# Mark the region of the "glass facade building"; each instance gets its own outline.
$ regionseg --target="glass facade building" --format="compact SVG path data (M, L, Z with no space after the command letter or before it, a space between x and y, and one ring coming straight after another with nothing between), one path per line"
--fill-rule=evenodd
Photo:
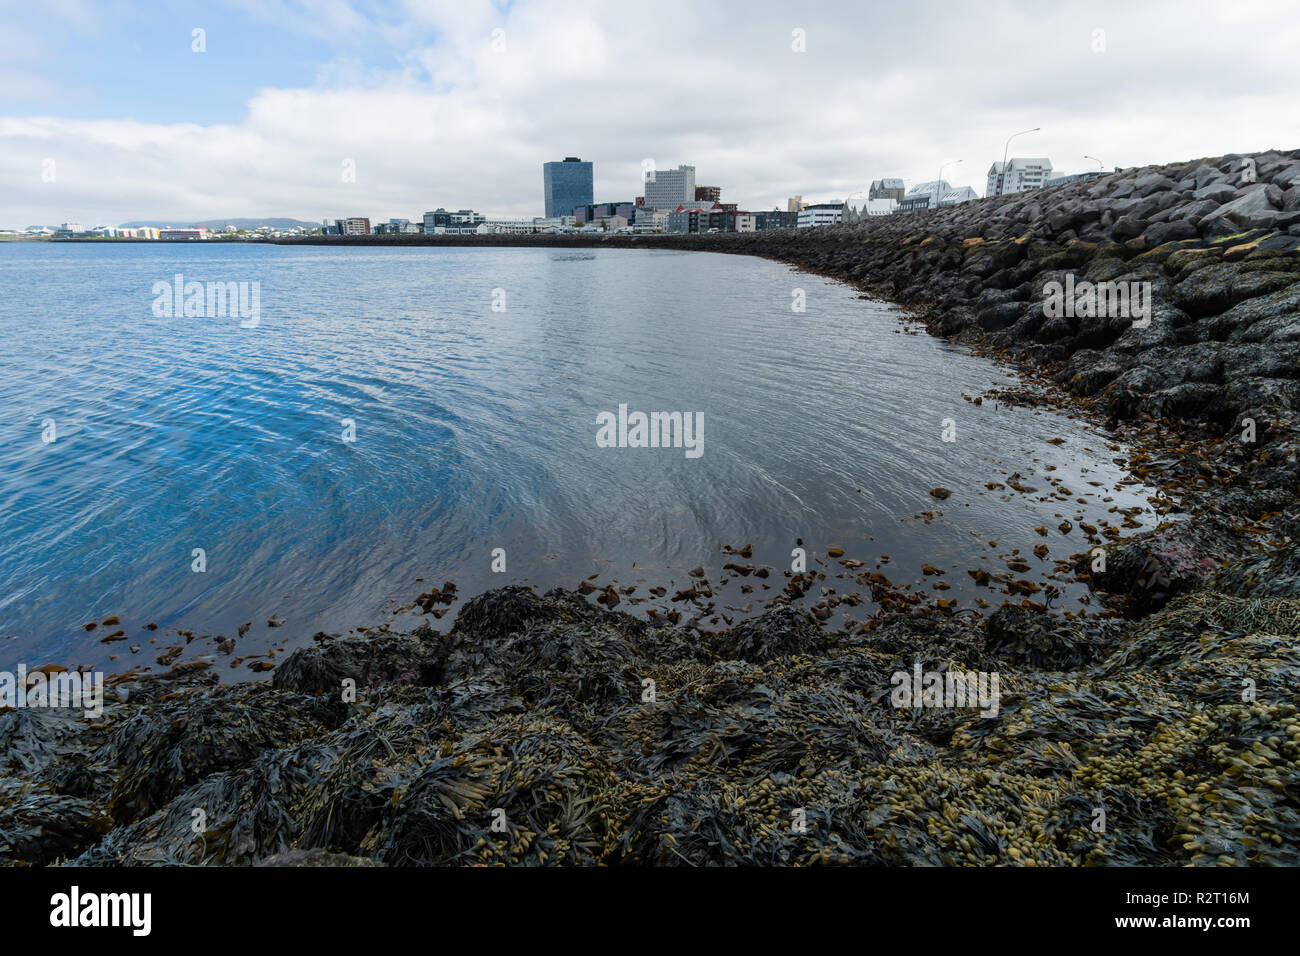
M576 207L592 205L593 199L593 164L574 157L567 157L561 162L548 162L543 165L545 214L547 218L562 216L572 216Z

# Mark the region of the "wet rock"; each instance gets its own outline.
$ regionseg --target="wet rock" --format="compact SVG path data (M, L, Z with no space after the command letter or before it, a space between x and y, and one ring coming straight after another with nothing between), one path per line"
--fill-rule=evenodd
M375 867L384 865L372 859L331 852L319 848L303 850L295 850L274 854L258 862L257 866L268 867L303 867L326 868Z
M1228 527L1214 518L1203 517L1168 524L1117 543L1099 546L1105 555L1105 570L1093 570L1092 565L1097 556L1091 551L1081 562L1081 570L1088 574L1090 584L1095 590L1126 598L1126 608L1130 614L1140 615L1159 608L1176 595L1200 588L1213 578L1225 557L1225 548L1230 549L1232 557L1241 558L1243 551Z
M1024 664L1050 670L1072 670L1104 659L1116 642L1120 631L1116 623L1097 620L1086 622L1067 622L1047 617L1036 611L1013 605L1006 605L992 614L986 622L988 650L1003 658L1009 664Z
M357 690L386 683L399 682L428 686L440 682L448 651L446 640L425 626L409 635L384 635L362 641L340 641L295 650L277 667L271 685L278 689L314 695L320 694L339 695L346 680L352 681Z
M1271 228L1278 218L1280 199L1276 205L1270 198L1270 191L1266 188L1258 188L1222 205L1219 209L1203 218L1200 224L1202 232L1214 236L1230 235L1243 229Z

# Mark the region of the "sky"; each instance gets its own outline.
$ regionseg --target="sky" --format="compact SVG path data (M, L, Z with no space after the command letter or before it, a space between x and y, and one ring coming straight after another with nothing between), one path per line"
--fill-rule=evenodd
M1296 0L938 1L926 0L653 0L484 0L231 0L227 2L91 0L0 0L0 229L74 221L87 226L148 219L191 221L246 217L418 219L425 210L472 208L491 217L542 216L542 163L572 155L594 162L595 202L631 200L640 193L643 166L696 165L696 183L722 187L722 199L750 209L782 208L794 193L811 202L841 200L881 177L903 177L908 186L939 176L983 194L987 173L1013 132L1042 127L1013 141L1010 156L1047 156L1062 171L1129 166L1300 145L1300 25Z

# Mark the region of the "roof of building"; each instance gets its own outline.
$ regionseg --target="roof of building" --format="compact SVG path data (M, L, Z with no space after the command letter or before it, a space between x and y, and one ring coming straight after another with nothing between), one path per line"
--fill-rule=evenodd
M951 185L945 180L941 180L919 183L910 189L907 194L909 196L919 196L924 194L945 193L952 190Z
M1041 166L1051 169L1051 160L1046 157L1013 157L1007 162L1007 166L1013 169L1020 169L1032 165ZM1000 161L995 161L990 169L990 173L999 173L1003 171L1003 163Z

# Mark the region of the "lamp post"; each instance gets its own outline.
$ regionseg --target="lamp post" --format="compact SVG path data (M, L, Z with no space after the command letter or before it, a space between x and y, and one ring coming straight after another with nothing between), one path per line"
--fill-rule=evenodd
M963 162L962 158L957 160L951 160L941 165L936 183L935 202L936 209L939 204L940 194L939 192L943 178L943 173L944 169L951 165L961 164Z
M1032 129L1023 131L1016 133L1009 137L1004 148L1004 158L1002 162L1001 176L999 182L999 187L998 196L1003 195L1005 187L1007 157L1010 143L1016 137L1029 133L1038 131L1042 128L1034 128Z
M1092 156L1086 155L1082 158L1098 162L1099 166L1099 171L1104 170L1104 165L1101 160Z

